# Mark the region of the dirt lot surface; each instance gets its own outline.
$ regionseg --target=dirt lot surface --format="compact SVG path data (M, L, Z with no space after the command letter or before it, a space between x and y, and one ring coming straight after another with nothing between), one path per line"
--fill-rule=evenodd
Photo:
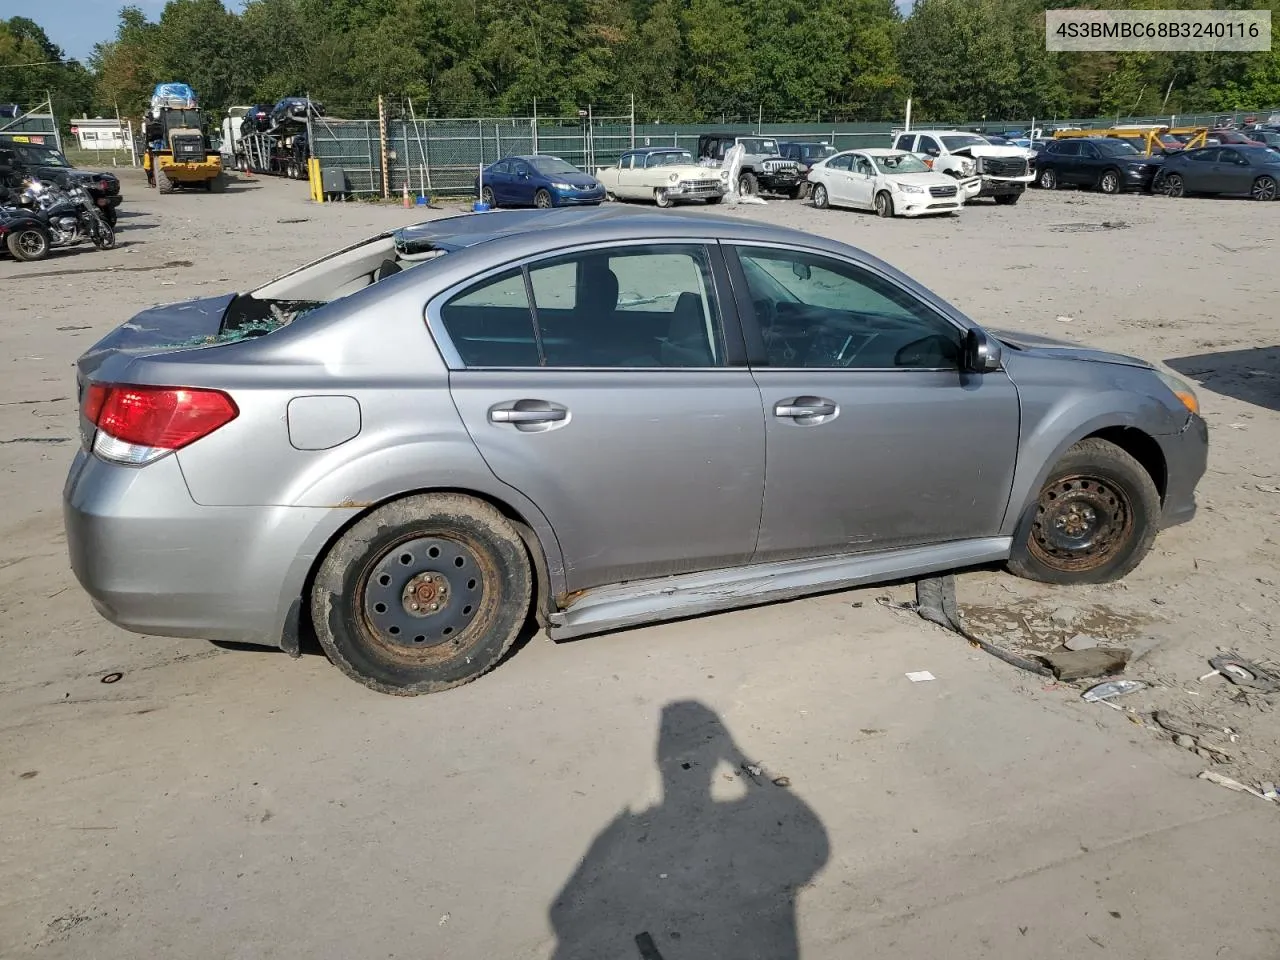
M308 204L304 184L237 180L225 195L154 196L126 174L119 249L70 251L38 265L0 261L0 657L0 957L728 958L1275 957L1280 935L1273 896L1280 806L1196 779L1207 768L1250 785L1280 781L1280 728L1272 697L1248 695L1219 676L1199 680L1219 649L1274 662L1280 574L1280 343L1274 279L1280 204L1033 192L1011 209L977 202L955 219L903 222L782 202L734 211L850 241L903 268L989 326L1054 335L1156 360L1196 381L1212 436L1198 519L1162 534L1151 557L1121 585L1078 590L1040 587L989 571L959 577L959 596L977 633L1010 648L1045 650L1080 633L1143 652L1125 674L1153 684L1111 708L1079 701L1080 688L1019 672L877 597L910 600L909 587L857 591L557 645L539 637L486 679L443 695L407 700L376 695L345 679L322 658L128 635L98 618L67 567L58 494L78 436L71 364L97 338L147 304L247 287L379 228L422 217L394 207ZM923 669L938 679L912 684L904 674Z

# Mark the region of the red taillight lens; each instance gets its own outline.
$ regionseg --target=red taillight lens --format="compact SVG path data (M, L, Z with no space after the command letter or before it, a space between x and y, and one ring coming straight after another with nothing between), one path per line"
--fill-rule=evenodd
M211 433L236 418L239 412L233 400L225 393L213 389L140 385L92 384L85 393L84 414L100 431L123 443L163 450L177 450Z

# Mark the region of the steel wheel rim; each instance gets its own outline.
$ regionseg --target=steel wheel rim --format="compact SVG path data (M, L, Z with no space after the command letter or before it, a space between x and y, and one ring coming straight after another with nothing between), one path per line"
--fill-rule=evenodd
M1256 182L1253 189L1253 195L1256 200L1265 201L1269 201L1275 198L1277 189L1275 181L1268 177L1263 177Z
M45 239L38 231L32 230L26 230L19 234L18 241L18 246L25 254L32 255L39 255L44 252L47 245Z
M1043 489L1038 500L1028 546L1031 554L1046 565L1062 572L1077 572L1097 569L1114 559L1128 542L1134 527L1133 512L1129 496L1116 484L1098 477L1075 475L1055 480Z
M476 640L483 631L473 627L483 619L487 580L494 574L471 544L443 536L415 536L388 547L369 564L359 581L356 605L371 641L394 656L416 660L448 659Z

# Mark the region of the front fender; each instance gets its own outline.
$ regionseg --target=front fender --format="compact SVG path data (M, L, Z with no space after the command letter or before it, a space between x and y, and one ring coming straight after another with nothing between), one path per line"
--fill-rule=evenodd
M1001 535L1013 536L1024 513L1036 498L1050 472L1068 449L1081 440L1107 428L1133 428L1153 437L1177 433L1185 423L1185 417L1179 420L1174 412L1156 397L1131 389L1091 389L1086 384L1064 392L1060 386L1037 385L1029 389L1019 388L1022 417L1018 458L1008 506L1001 527Z

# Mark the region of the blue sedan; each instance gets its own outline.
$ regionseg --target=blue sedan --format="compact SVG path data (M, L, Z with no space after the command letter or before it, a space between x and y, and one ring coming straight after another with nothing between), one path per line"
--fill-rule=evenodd
M583 205L597 205L605 199L605 190L599 181L558 157L543 155L507 157L487 167L475 182L476 195L493 209L499 207L532 206L542 208Z

